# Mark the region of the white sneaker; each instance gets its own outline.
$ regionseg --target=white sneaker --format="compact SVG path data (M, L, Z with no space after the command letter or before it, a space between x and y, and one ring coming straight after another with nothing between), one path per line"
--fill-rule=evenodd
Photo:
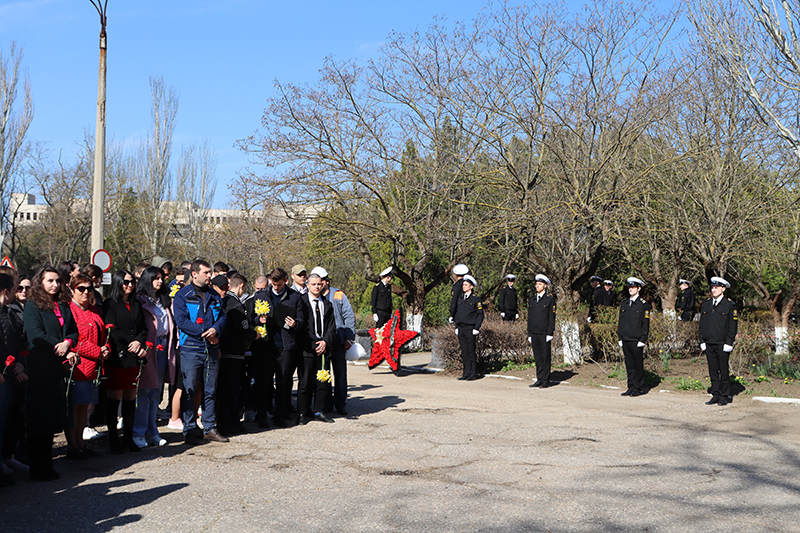
M135 445L141 449L141 448L145 448L149 445L144 437L132 437L132 440Z
M182 420L179 418L174 420L170 419L167 425L167 428L182 431L183 429L183 425Z
M122 418L118 418L117 427L118 431L119 430L123 428L123 422Z
M22 463L13 458L12 459L6 460L4 464L9 468L15 473L24 473L29 471L29 466Z
M160 435L157 435L153 436L146 436L145 438L147 442L150 446L164 446L168 443L167 442L166 440L160 437Z
M85 441L89 440L93 440L101 438L105 435L105 432L99 432L94 428L90 427L86 427L83 431L83 440Z

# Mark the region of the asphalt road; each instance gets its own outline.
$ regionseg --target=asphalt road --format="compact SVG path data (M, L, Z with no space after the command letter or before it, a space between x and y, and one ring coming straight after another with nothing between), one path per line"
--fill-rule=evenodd
M62 480L37 484L24 479L0 493L0 531L224 531L705 531L800 531L800 406L763 404L742 398L723 408L704 405L704 394L653 393L637 398L620 397L619 391L562 384L545 390L529 389L526 382L493 378L463 383L443 374L392 373L386 369L349 366L349 418L337 417L334 424L312 422L305 426L265 430L233 438L231 443L185 447L176 432L164 430L169 446L121 456L108 455L83 462L55 461ZM421 363L419 355L404 361Z

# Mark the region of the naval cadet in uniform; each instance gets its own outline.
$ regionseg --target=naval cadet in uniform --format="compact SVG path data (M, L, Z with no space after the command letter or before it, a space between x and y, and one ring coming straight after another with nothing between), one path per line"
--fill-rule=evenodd
M498 307L501 317L504 322L513 322L519 318L518 309L518 305L516 289L514 287L516 277L513 273L506 276L506 286L499 291L498 298Z
M679 320L687 322L693 320L695 309L695 295L690 286L690 282L685 279L680 279L680 288L682 292L678 297L676 305L679 315Z
M629 298L622 301L620 308L618 328L619 345L622 347L626 366L628 389L621 395L634 397L642 395L644 391L644 367L643 356L649 333L650 304L640 297L640 292L645 283L641 279L634 277L628 277L627 282Z
M530 299L528 303L528 340L532 348L537 374L537 381L529 386L533 388L548 388L552 356L552 340L554 335L556 306L555 297L545 291L551 282L548 277L542 274L536 274L534 287L537 292Z
M374 286L371 296L371 303L373 319L376 323L376 328L380 328L390 320L392 312L392 267L388 267L380 273L381 281Z
M738 328L738 314L735 303L724 295L726 289L730 287L730 283L721 277L712 277L710 281L712 297L702 303L700 311L699 338L701 351L705 351L710 376L712 398L706 403L710 405L717 404L723 406L731 402L729 370L729 360Z
M469 273L469 268L463 264L458 264L453 267L452 271L456 278L451 290L451 301L449 313L449 323L454 323L454 318L457 304L463 295L463 290L462 285L464 276Z
M596 311L597 307L601 306L604 299L604 290L601 284L603 278L593 275L590 279L590 283L592 290L592 294L590 300L589 314L587 318L588 323L596 322Z
M455 332L458 337L463 367L462 377L457 379L470 381L476 379L476 341L484 316L481 300L473 291L477 283L471 275L465 275L463 279L463 293L457 302L456 309L454 314Z

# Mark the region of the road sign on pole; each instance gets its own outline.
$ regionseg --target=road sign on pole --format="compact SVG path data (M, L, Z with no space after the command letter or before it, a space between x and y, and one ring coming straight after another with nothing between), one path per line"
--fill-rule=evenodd
M15 268L14 267L9 258L7 257L9 256L4 256L2 260L1 262L0 260L0 266L7 266L13 268Z
M97 249L92 255L92 263L96 265L101 268L103 272L107 272L111 268L112 260L109 252L103 249Z

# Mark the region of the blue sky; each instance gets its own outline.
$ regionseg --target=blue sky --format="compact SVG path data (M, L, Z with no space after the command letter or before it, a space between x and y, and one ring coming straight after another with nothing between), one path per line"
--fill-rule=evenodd
M276 78L284 82L313 82L326 55L342 58L371 58L391 31L406 32L429 25L435 16L444 16L448 22L473 20L489 0L326 1L288 2L245 0L108 0L108 69L107 124L109 141L133 143L144 137L149 126L150 95L148 78L160 76L178 91L180 98L173 152L177 157L180 147L208 139L219 157L216 207L222 207L228 200L227 186L247 163L247 156L232 145L256 129ZM94 133L97 87L99 19L89 0L0 0L0 47L6 55L12 40L24 50L23 62L31 82L36 112L27 138L45 143L54 153L70 159L85 130ZM584 2L571 1L576 7Z

